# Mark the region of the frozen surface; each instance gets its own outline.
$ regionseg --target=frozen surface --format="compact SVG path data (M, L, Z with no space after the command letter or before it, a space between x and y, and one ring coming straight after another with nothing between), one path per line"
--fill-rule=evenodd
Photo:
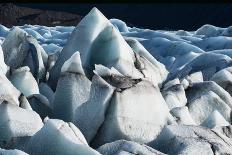
M231 125L232 99L232 26L221 28L207 23L195 31L177 30L173 31L165 30L153 30L127 26L127 23L119 19L107 19L97 8L93 8L81 21L77 26L63 26L49 27L41 25L31 25L15 26L10 29L0 24L0 154L63 155L130 155L134 154L149 155L163 154L180 155L211 155L232 154L232 129Z

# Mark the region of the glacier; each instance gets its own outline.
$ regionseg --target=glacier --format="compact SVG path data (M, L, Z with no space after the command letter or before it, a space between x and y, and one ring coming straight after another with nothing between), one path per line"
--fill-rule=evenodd
M63 26L49 27L41 25L29 25L6 27L0 23L0 154L61 155L161 155L169 154L174 155L193 155L197 154L206 155L216 155L232 154L232 34L232 26L224 28L206 24L194 31L176 30L153 30L127 26L127 23L119 19L107 19L97 8L93 8L76 26Z

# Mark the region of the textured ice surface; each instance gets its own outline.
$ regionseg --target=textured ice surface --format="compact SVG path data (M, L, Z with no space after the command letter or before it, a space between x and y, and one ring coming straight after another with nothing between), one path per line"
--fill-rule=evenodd
M0 154L5 155L28 155L28 154L22 151L15 149L14 150L10 150L0 149Z
M99 75L95 74L92 79L92 82L90 94L88 101L84 103L75 110L75 123L80 129L85 136L87 140L87 141L91 141L104 121L108 106L111 98L113 94L115 88L108 83L102 78Z
M67 123L61 120L49 119L45 124L42 129L33 136L29 141L26 149L29 154L34 155L50 155L54 154L59 155L73 155L77 154L84 155L100 155L98 152L90 148L81 132L71 123ZM37 144L39 143L40 145Z
M34 94L39 94L39 88L37 83L30 71L29 67L25 66L27 67L22 67L17 69L13 71L12 70L12 74L9 79L16 88L27 97Z
M12 145L17 142L17 138L31 136L33 135L42 128L43 124L41 119L37 113L33 111L23 109L17 106L7 102L4 102L0 104L0 146L6 147L8 145Z
M104 65L108 67L114 67L118 70L123 74L134 77L140 77L142 76L139 71L137 71L134 65L134 61L132 57L133 53L132 49L130 47L123 38L120 33L101 12L97 8L93 8L82 20L77 26L72 33L67 43L64 47L56 63L51 72L51 77L49 78L49 82L53 88L57 81L60 73L61 68L65 61L71 57L76 51L80 52L81 59L83 66L83 68L87 74L87 75L91 75L94 68L94 64L100 64Z
M221 136L209 129L195 126L175 125L168 125L170 126L166 126L160 134L158 138L151 143L149 145L155 148L156 149L168 154L179 155L179 154L183 155L184 154L191 155L200 154L204 155L208 154L212 155L217 154L231 154L232 152L230 139L224 136Z
M104 122L102 126L97 135L96 139L94 139L94 144L97 145L102 144L116 140L123 139L131 140L136 141L143 143L149 142L155 138L162 129L167 123L168 119L169 110L158 88L156 88L150 83L146 81L141 81L135 85L122 91L116 91L113 96ZM143 99L146 98L146 100Z
M146 145L142 145L138 143L131 141L121 140L116 141L111 143L108 143L104 145L97 149L102 155L122 155L123 153L126 154L133 154L150 155L164 155L164 154L158 151L153 149L150 147Z
M80 59L79 54L77 51L74 55L65 62L62 68L62 72L58 82L53 102L53 116L57 118L62 119L66 121L74 121L74 116L75 110L85 102L88 100L90 91L91 83L91 82L85 75L82 68Z
M183 155L213 155L232 154L232 129L231 125L232 91L232 27L222 28L207 24L194 31L177 30L173 31L165 30L153 30L127 26L125 22L118 19L107 19L97 8L93 8L82 20L77 26L62 26L50 27L39 25L31 25L15 26L9 29L0 24L0 148L0 153L4 154L61 155L65 154L82 155L129 155L136 154L147 155L160 154Z

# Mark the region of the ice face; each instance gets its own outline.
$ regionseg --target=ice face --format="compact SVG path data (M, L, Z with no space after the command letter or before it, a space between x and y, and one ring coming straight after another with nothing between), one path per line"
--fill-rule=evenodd
M32 95L28 97L28 101L30 104L30 105L34 111L35 111L39 114L42 119L43 119L47 116L51 117L52 113L52 108L53 108L49 102L49 100L44 96L40 94L36 94Z
M113 94L115 88L108 84L104 79L99 76L95 74L92 79L92 83L91 87L90 96L87 102L84 103L75 110L75 123L80 129L85 136L88 142L89 142L93 139L97 132L100 127L104 121L108 106L111 98Z
M17 27L14 27L9 33L5 39L2 45L2 47L4 54L4 59L7 65L11 66L15 68L19 67L23 62L24 58L27 54L26 52L25 54L26 44L25 42L26 38L26 32ZM16 38L18 39L15 39Z
M222 115L216 110L214 110L210 115L201 125L202 126L210 128L214 128L220 126L226 126L230 125L230 123L226 121Z
M167 123L169 111L167 106L158 88L154 88L151 83L145 81L141 81L134 86L125 90L115 92L111 100L105 120L93 143L95 146L116 140L121 139L133 140L138 142L145 143L150 141L155 138L160 131L161 131L163 126ZM146 101L143 99L146 98Z
M36 81L30 71L29 67L25 66L27 67L22 67L13 71L12 74L9 79L16 88L27 97L34 94L39 94L39 90L38 85ZM29 88L31 89L28 89Z
M74 53L73 56L65 62L62 68L62 73L59 79L55 93L53 104L53 116L56 118L62 119L66 121L74 121L74 115L76 108L80 106L85 102L88 100L90 91L91 83L91 82L85 75L82 68L80 59L78 51L75 55Z
M176 107L178 107L185 106L187 102L187 99L185 93L184 88L181 84L177 84L172 86L171 86L165 89L165 87L162 91L162 95L163 95L166 102L170 110Z
M23 109L17 106L7 102L4 102L0 104L0 116L1 114L0 121L0 140L1 146L5 147L8 145L12 145L17 142L17 138L31 136L33 135L42 128L43 124L41 119L38 114L33 111ZM13 140L16 139L16 141Z
M61 120L50 119L48 120L47 120L43 128L32 137L28 143L26 151L30 154L35 155L42 155L40 154L49 155L53 154L60 155L64 155L62 154L71 155L77 154L84 155L99 155L101 154L89 147L84 137L77 127L76 127L71 123L67 123ZM41 145L37 145L39 141Z
M4 59L7 65L15 69L16 69L25 65L30 67L31 71L35 78L42 79L45 75L45 68L47 61L47 55L43 49L38 43L36 39L35 40L32 36L28 36L26 32L18 27L14 27L9 33L5 39L2 45L2 47L4 54Z
M215 110L219 111L223 116L226 120L230 122L231 118L230 113L231 113L231 109L218 95L211 91L210 91L207 93L202 94L199 98L197 98L193 101L189 103L188 108L189 106L189 111L191 115L197 124L202 123L203 123L204 120Z
M7 101L12 104L19 105L19 103L18 99L20 95L21 94L19 90L14 87L13 85L7 78L3 73L0 73L0 92L1 96L0 98L0 102Z
M196 125L196 124L191 115L189 112L189 110L187 106L183 106L181 107L177 107L173 108L170 112L177 120L178 124L191 125Z

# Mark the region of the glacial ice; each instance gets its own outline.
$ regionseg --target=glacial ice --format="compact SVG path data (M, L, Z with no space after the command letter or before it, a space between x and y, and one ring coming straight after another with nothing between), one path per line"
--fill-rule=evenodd
M62 68L62 72L57 85L54 97L53 104L53 117L61 119L67 121L74 121L74 115L76 108L80 106L85 102L88 100L90 91L91 83L91 82L85 75L82 68L79 55L78 52L76 52L63 64ZM73 65L75 66L73 69Z
M0 147L4 147L8 146L8 147L17 143L17 139L23 137L31 136L33 135L42 128L43 124L41 119L37 113L33 111L23 109L17 106L7 102L4 102L0 104Z
M114 92L115 88L108 83L101 77L99 75L95 74L92 79L91 89L90 94L88 101L84 103L75 110L75 118L74 123L77 125L84 135L87 141L90 142L96 134L98 130L104 121L108 106L111 98Z
M108 143L102 146L97 149L102 155L122 155L123 153L124 151L124 155L130 154L153 155L164 155L164 154L156 150L155 150L148 146L143 144L142 146L141 144L131 141L121 140L117 140L117 141L110 143Z
M56 155L67 154L94 155L165 154L179 155L212 154L232 154L232 128L231 124L232 94L231 78L232 68L232 27L222 28L207 24L195 31L175 30L153 30L127 26L125 22L118 19L107 19L97 8L93 8L82 20L77 26L60 26L52 27L37 25L31 25L15 26L10 29L0 24L0 153L7 154L27 154L38 155L43 154Z
M225 154L231 154L232 152L231 145L231 141L226 137L221 137L212 130L205 128L197 126L175 125L167 125L162 131L158 137L152 142L148 145L164 153L177 155L181 154L181 155L185 154L190 155L200 154L204 155Z
M101 128L97 134L93 142L93 145L98 146L105 143L110 142L121 139L136 141L142 143L146 143L152 141L159 133L162 129L167 123L169 114L169 110L158 88L153 86L150 82L146 81L141 81L133 86L121 91L116 91L112 97L111 102L108 109L105 120ZM146 99L144 102L144 97Z
M110 19L109 21L121 32L129 32L128 28L126 24L126 23L121 20L117 19Z
M6 101L12 104L19 105L19 103L18 99L21 93L20 92L18 89L16 89L6 76L2 73L0 73L0 103L4 101Z
M28 154L20 150L15 149L13 150L9 150L1 149L0 147L0 154L5 155L28 155Z
M83 155L100 155L98 152L90 148L87 143L84 137L77 127L76 127L71 123L67 123L61 120L51 119L50 119L45 122L45 124L42 129L38 131L35 135L31 137L27 145L26 152L27 152L32 155L50 155L54 154L59 155L76 155L74 154ZM39 143L40 145L37 144Z
M27 97L29 104L30 102L30 105L34 111L35 111L39 114L42 119L43 119L47 116L51 116L52 115L52 111L53 107L52 106L46 97L40 94L35 94L28 96L28 99Z
M123 38L120 33L101 12L97 8L93 8L82 20L77 26L72 33L67 43L64 47L59 57L51 71L49 82L53 89L55 84L56 86L56 82L60 73L61 68L65 61L71 57L77 50L78 52L79 50L83 67L88 76L93 75L92 71L94 68L94 64L101 64L107 67L114 67L120 72L125 75L137 78L142 76L140 72L136 69L134 65L134 61L132 57L133 53L132 49L130 47ZM83 37L77 37L81 35Z
M14 86L22 93L27 97L34 94L39 94L39 88L37 83L30 71L29 67L25 66L12 71L12 75L9 78L9 79ZM31 89L28 89L29 88Z
M227 122L224 118L218 111L219 110L214 110L209 116L208 118L204 120L204 122L200 125L202 126L210 128L214 128L220 126L226 126L230 125L229 122Z

